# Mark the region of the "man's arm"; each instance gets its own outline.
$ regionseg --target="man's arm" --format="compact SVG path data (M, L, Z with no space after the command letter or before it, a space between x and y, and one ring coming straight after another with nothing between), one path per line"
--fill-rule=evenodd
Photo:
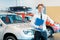
M48 16L47 15L47 20L52 26L54 23L54 21ZM49 24L48 23L48 25L49 25Z
M31 20L30 25L35 28L39 28L37 27L39 26L35 25L36 17L38 16L34 15Z

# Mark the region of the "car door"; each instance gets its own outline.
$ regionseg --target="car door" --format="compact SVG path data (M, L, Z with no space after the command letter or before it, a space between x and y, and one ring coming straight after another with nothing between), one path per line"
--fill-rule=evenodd
M4 39L3 38L4 31L5 29L5 25L1 19L0 20L0 40Z

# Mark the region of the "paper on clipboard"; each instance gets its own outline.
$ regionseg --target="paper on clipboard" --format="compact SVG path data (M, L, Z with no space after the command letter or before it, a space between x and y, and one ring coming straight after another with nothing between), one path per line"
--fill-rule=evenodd
M44 20L37 18L36 17L35 25L39 26L42 25L43 25L44 21Z

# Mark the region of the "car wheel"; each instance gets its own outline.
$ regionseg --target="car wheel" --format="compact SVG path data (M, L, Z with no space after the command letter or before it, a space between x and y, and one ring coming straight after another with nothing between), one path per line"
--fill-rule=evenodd
M47 28L47 36L50 37L52 36L53 32L54 31L50 28Z
M3 40L18 40L13 36L8 36Z

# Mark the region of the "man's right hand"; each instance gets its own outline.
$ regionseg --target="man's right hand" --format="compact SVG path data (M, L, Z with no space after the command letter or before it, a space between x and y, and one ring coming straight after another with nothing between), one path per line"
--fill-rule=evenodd
M41 25L38 27L41 29L43 29L43 26Z

